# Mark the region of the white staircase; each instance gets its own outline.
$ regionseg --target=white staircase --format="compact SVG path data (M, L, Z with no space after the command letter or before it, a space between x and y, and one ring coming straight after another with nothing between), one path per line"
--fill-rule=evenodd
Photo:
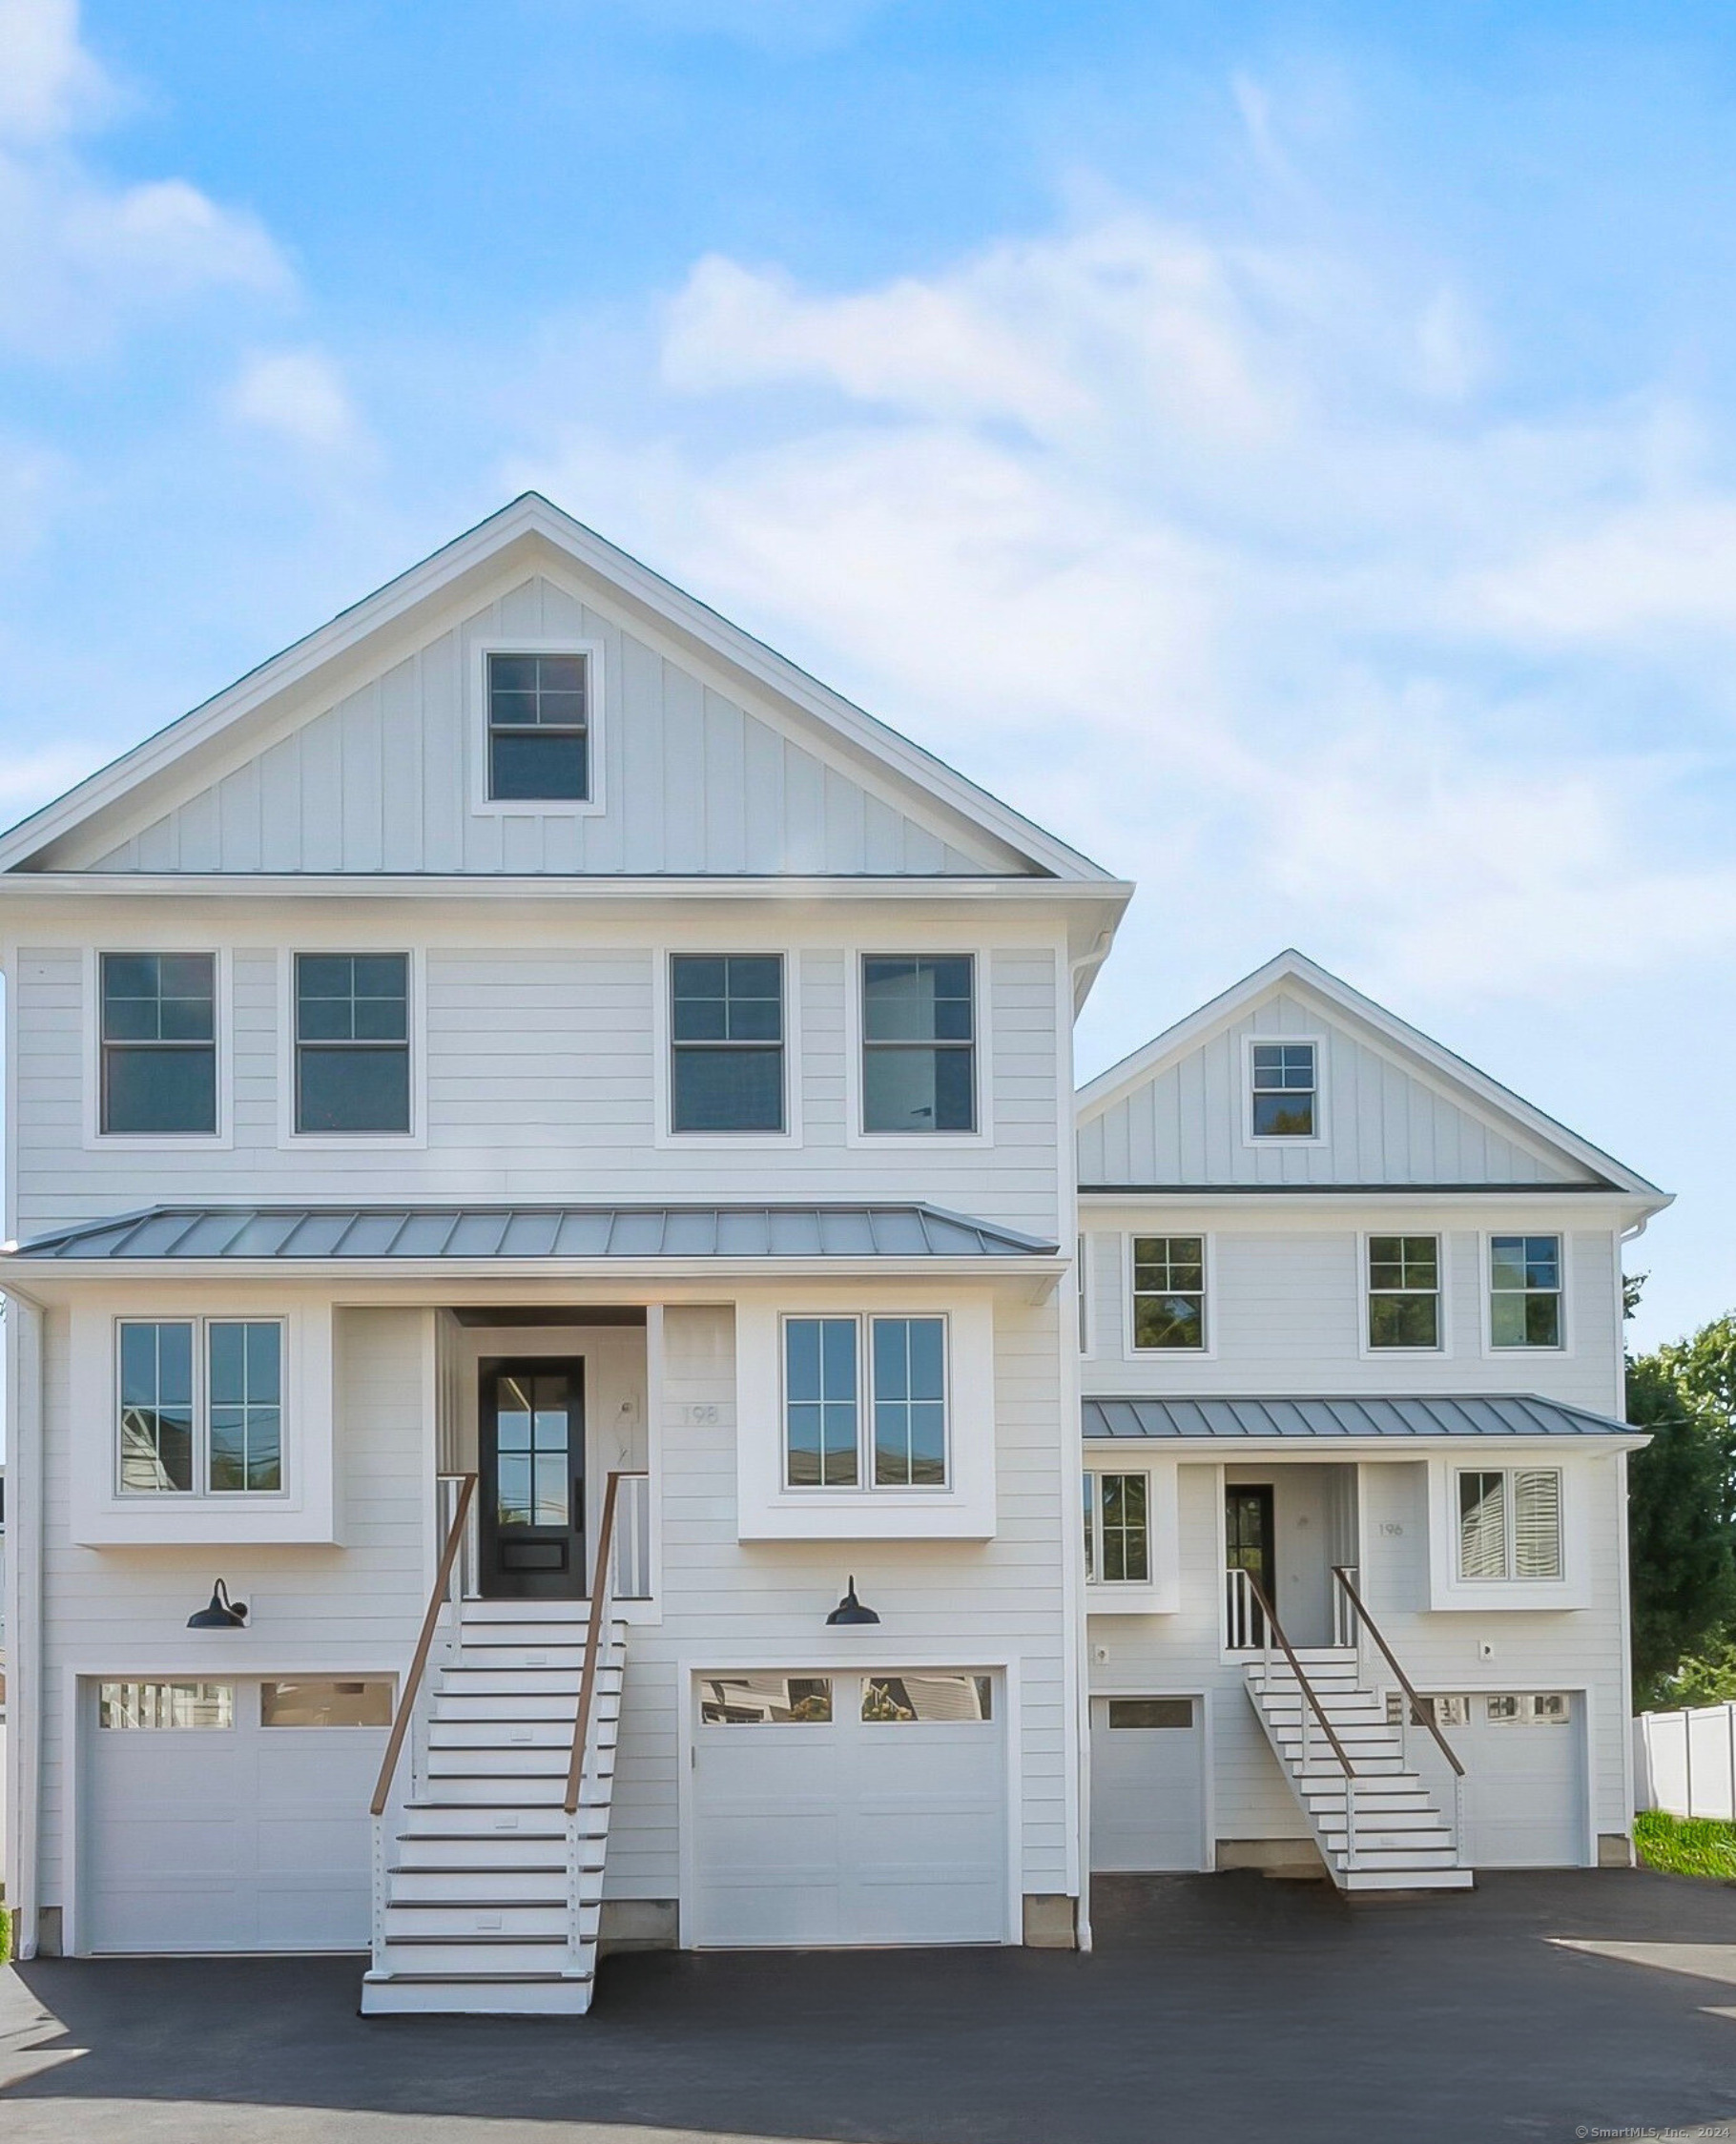
M444 1663L430 1670L398 1791L376 1824L374 1957L362 1986L362 2013L583 2013L591 2001L625 1657L625 1624L611 1616L600 1623L599 1657L577 1808L564 1808L589 1636L585 1603L469 1601L455 1602L456 1626Z
M1464 1889L1473 1884L1473 1871L1460 1862L1461 1815L1444 1816L1418 1772L1412 1768L1406 1727L1389 1721L1385 1696L1363 1680L1355 1646L1294 1648L1294 1660L1313 1692L1318 1709L1307 1701L1291 1660L1274 1645L1247 1667L1247 1689L1261 1726L1304 1814L1333 1883L1344 1892ZM1349 1781L1321 1721L1324 1718L1353 1771Z

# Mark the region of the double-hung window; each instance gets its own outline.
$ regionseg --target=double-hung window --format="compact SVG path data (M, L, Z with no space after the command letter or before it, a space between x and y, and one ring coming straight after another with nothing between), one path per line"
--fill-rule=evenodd
M295 1128L299 1134L408 1134L411 1130L408 956L401 954L298 954L295 959Z
M104 953L100 958L100 1129L107 1135L216 1134L217 1125L215 957L207 953Z
M1151 1579L1149 1475L1146 1473L1088 1472L1084 1476L1085 1577L1089 1584L1149 1584Z
M1318 1134L1318 1087L1316 1045L1312 1042L1254 1042L1250 1046L1250 1132L1254 1139L1315 1139Z
M861 962L862 1130L870 1134L973 1133L978 1126L974 958L968 955L937 957L865 957Z
M282 1487L282 1327L272 1320L122 1320L118 1330L117 1466L122 1494L190 1494L279 1493Z
M492 801L585 802L590 797L590 682L589 658L582 652L494 652L486 657L488 796Z
M1497 1470L1462 1470L1457 1475L1459 1579L1463 1580L1557 1580L1562 1577L1561 1477L1558 1469L1515 1468Z
M1498 1235L1491 1238L1490 1300L1490 1340L1495 1349L1559 1349L1562 1344L1562 1308L1561 1238L1551 1235Z
M783 959L775 955L673 956L671 964L671 1129L676 1133L782 1133L786 1125Z
M1206 1347L1204 1238L1193 1236L1138 1236L1132 1240L1132 1337L1135 1350L1202 1350Z
M940 1488L946 1485L948 1462L946 1319L937 1316L788 1316L783 1327L785 1482L790 1488Z
M1437 1350L1440 1344L1440 1271L1439 1240L1436 1235L1377 1235L1368 1238L1368 1344L1371 1350Z

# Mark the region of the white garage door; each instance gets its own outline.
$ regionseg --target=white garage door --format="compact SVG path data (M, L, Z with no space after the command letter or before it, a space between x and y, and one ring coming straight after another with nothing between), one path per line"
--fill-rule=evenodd
M383 1750L392 1695L389 1680L121 1680L89 1684L85 1694L86 1787L80 1823L84 1846L79 1948L109 1952L362 1950L369 1943L369 1803Z
M990 1943L1006 1939L1008 1824L1000 1682L977 1671L925 1669L846 1673L725 1672L696 1676L692 1888L684 1915L684 1940L694 1945L736 1947Z
M1094 1698L1091 1706L1091 1867L1100 1872L1197 1870L1205 1866L1203 1702L1197 1698Z
M1476 1693L1456 1701L1463 1721L1443 1717L1443 1729L1466 1766L1468 1829L1473 1866L1485 1868L1585 1866L1590 1860L1582 1695L1577 1692L1523 1691L1498 1694Z

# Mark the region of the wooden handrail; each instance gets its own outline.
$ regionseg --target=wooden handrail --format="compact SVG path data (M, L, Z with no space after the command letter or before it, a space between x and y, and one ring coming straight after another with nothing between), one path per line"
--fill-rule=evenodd
M1361 1598L1345 1567L1333 1566L1331 1573L1349 1599L1362 1626L1366 1627L1400 1684L1414 1719L1427 1726L1453 1770L1459 1777L1465 1777L1465 1766L1457 1758L1439 1726L1432 1704L1425 1706Z
M585 1656L563 1806L566 1814L571 1816L578 1808L589 1720L594 1706L602 1632L613 1592L613 1532L621 1471L612 1471L608 1474L603 1515L598 1536Z
M369 1811L376 1818L384 1813L395 1773L454 1565L464 1538L468 1513L478 1481L476 1474L464 1474L459 1499L437 1569L416 1650L400 1700Z
M1276 1639L1295 1677L1306 1702L1310 1705L1324 1731L1330 1746L1339 1763L1348 1781L1357 1776L1299 1660L1257 1579L1244 1568L1242 1575L1266 1618L1268 1628Z

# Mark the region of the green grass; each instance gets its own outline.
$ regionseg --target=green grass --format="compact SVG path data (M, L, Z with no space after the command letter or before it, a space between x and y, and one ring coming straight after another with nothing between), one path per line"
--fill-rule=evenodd
M1710 1819L1682 1819L1656 1810L1639 1813L1635 1821L1635 1844L1642 1863L1661 1871L1697 1877L1736 1881L1736 1824Z
M10 1930L10 1915L6 1909L0 1907L0 1966L10 1961L11 1954Z

